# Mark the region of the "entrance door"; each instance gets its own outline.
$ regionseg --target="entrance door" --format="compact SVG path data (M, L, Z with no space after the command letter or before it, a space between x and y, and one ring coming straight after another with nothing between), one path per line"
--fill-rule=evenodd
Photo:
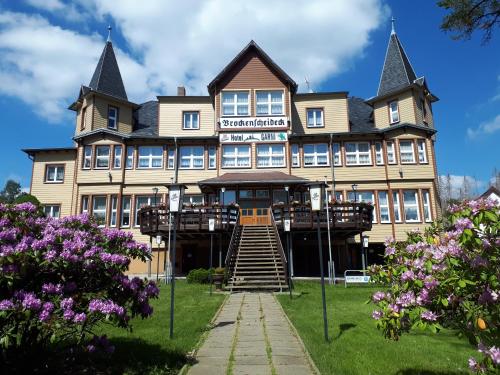
M240 221L241 225L270 225L271 223L270 217L269 202L268 200L254 200L250 201L246 201L240 202Z

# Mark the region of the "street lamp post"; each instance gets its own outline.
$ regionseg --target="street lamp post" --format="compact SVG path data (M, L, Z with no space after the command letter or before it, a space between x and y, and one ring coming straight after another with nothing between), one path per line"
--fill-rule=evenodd
M358 184L352 184L351 187L352 185L352 189L354 193L354 202L357 203L357 190Z
M221 187L221 228L223 228L224 214L224 206L225 202L224 199L225 191L225 187ZM219 244L219 267L222 267L222 232L219 238L220 239ZM226 210L226 225L229 225L229 219L227 213L227 208Z
M333 269L334 269L333 265L332 254L331 235L330 224L329 205L328 192L326 188L325 191L325 201L326 211L327 225L328 247L329 253L328 272L329 284L335 284L335 277ZM327 183L327 176L324 176L324 180L325 186ZM332 220L333 222L334 218L332 214ZM333 210L332 213L333 214Z
M210 240L210 244L209 273L210 294L211 296L212 294L212 279L213 281L212 272L212 268L213 248L213 233L215 229L215 218L209 218L209 224Z
M290 234L291 228L290 203L289 186L287 184L284 188L286 192L287 200L287 209L286 214L284 220L284 227L286 234L286 238L288 258L287 266L288 270L288 279L290 299L292 298L292 290L291 267L291 232Z
M323 182L318 182L316 183L311 183L310 188L311 210L316 211L317 225L317 231L318 247L320 268L322 299L323 310L324 332L325 341L329 342L328 341L328 331L327 310L326 306L325 285L324 281L323 258L323 253L321 237L320 222L320 212L322 208L323 204L322 204L324 195L325 183Z
M154 205L156 208L157 204L157 195L159 190L158 187L153 187L152 190L154 194Z
M175 283L175 270L176 248L176 240L177 218L178 212L181 211L181 207L183 200L184 192L187 186L180 184L171 184L167 186L169 190L169 209L173 214L173 240L171 258L172 267L171 276L171 286L170 321L170 338L173 339L174 317L174 313Z

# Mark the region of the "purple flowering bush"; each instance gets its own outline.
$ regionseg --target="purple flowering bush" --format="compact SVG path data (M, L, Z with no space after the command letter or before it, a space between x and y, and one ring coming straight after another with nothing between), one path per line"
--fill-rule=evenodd
M8 361L9 356L50 347L76 347L91 352L104 348L109 353L113 349L105 337L96 337L94 332L99 324L104 323L130 329L130 319L135 316L148 317L153 313L148 299L158 297L159 291L155 283L136 278L130 279L124 275L132 258L144 261L151 258L148 247L133 240L132 235L118 230L100 228L92 219L85 215L57 219L47 218L30 202L16 205L0 205L0 348L3 360Z
M428 329L435 333L444 327L455 329L477 347L482 356L481 360L469 358L469 367L473 372L496 372L500 367L500 339L499 335L500 313L500 205L490 200L465 201L451 208L450 225L446 228L436 223L424 233L412 231L405 242L396 242L391 239L386 240L385 266L373 265L369 271L374 281L387 285L387 290L374 293L371 300L377 307L372 316L377 320L377 325L388 339L398 340L402 334L413 329Z

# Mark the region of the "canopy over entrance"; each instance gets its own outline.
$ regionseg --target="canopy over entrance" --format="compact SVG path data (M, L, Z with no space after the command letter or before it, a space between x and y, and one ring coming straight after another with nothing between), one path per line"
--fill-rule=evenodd
M307 189L306 184L310 183L310 180L277 171L271 172L259 172L237 173L226 173L217 177L199 181L200 188L203 192L216 191L223 187L227 188L244 185L251 186L264 186L268 187L277 186L288 186L296 191L300 186L302 191Z

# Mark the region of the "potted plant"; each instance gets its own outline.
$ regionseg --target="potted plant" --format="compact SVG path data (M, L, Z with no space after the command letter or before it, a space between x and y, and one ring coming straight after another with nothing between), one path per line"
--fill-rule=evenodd
M213 276L213 281L217 290L222 290L222 285L224 278L225 268L221 267L216 267L218 268L215 268Z

